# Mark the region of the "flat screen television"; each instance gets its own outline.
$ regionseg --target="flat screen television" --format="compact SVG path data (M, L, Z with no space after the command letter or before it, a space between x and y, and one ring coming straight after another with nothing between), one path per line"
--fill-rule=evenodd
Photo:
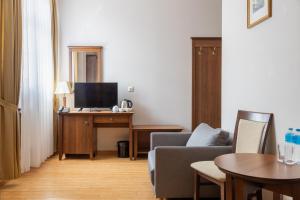
M103 83L75 83L75 107L78 108L111 108L116 105L118 104L118 84L116 83L105 83L101 82Z

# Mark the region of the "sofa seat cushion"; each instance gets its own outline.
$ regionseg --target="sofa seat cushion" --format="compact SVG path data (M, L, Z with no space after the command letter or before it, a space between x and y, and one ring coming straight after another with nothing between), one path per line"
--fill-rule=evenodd
M152 186L153 184L154 186L154 181L155 165L155 150L151 150L153 151L149 151L148 154L148 166L149 172L151 179Z
M208 125L209 124L201 123L194 131L188 141L186 145L188 147L192 147L211 146L226 146L230 140L229 133L218 128L218 129L213 128Z
M201 162L196 162L191 164L191 167L198 172L206 176L214 179L221 182L225 182L226 178L226 174L219 170L219 169L214 163L214 161L199 161Z

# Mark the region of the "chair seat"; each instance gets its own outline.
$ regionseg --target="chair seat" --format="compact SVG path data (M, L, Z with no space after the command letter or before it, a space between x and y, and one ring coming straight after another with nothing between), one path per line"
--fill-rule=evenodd
M220 170L218 168L214 163L214 161L200 161L191 164L191 167L198 172L219 182L224 182L226 181L226 177L225 173L224 173Z

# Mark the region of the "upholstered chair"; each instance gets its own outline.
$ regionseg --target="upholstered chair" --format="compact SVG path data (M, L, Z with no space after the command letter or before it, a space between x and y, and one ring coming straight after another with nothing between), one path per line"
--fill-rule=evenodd
M270 131L273 115L269 113L263 113L243 111L238 111L235 129L234 136L233 145L233 149L235 153L265 153L266 141L267 137ZM201 161L190 164L195 171L195 184L196 182L195 188L194 199L199 199L199 192L198 183L201 189L201 183L199 179L203 179L208 181L219 186L221 194L221 200L225 200L226 182L226 178L224 173L220 171L214 163L214 161ZM261 196L261 190L257 191L256 195L260 200Z

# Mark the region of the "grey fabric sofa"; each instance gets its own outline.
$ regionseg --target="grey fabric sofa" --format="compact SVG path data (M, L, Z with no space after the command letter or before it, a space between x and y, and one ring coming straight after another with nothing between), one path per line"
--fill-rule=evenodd
M232 146L217 146L195 147L186 147L186 144L192 133L151 133L151 148L148 154L148 162L149 172L156 197L159 198L188 198L193 197L193 172L190 164L197 161L203 161L212 160L216 157L223 154L232 153Z

